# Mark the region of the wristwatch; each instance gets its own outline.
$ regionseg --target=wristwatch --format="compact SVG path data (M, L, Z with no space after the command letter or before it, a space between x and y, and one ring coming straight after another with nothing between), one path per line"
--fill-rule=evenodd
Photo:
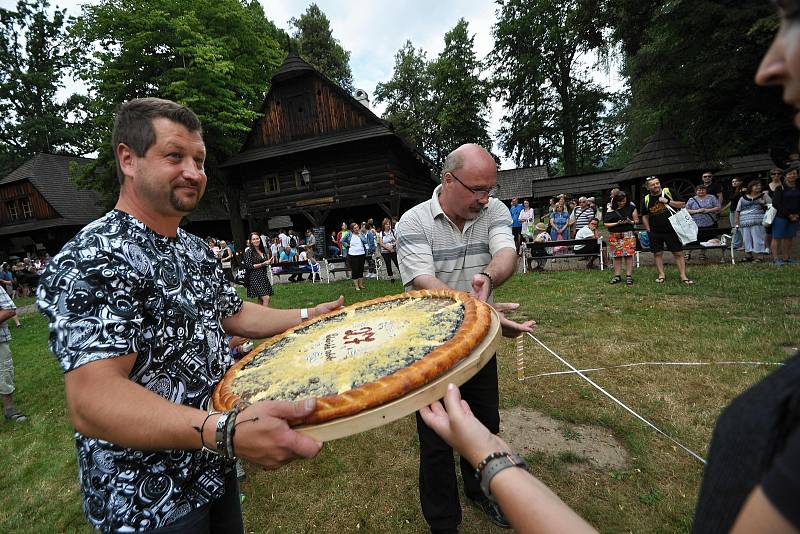
M475 475L485 496L493 502L497 502L496 501L490 490L490 483L493 477L506 468L517 467L527 470L527 464L523 458L518 454L503 452L497 452L491 454L481 462L476 470Z

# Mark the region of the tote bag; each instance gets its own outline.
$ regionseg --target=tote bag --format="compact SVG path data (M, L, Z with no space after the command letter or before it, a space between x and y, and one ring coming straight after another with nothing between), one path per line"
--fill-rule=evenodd
M777 210L770 204L763 217L762 225L765 227L771 226L777 214Z
M668 219L675 232L683 245L693 242L697 240L698 228L691 216L685 208L678 211L677 212L668 205L666 206L672 214Z

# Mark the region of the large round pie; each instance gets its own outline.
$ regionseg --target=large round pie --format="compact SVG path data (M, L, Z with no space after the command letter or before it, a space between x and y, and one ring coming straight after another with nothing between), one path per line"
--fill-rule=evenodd
M241 402L253 403L262 400L293 400L311 397L318 398L315 411L304 419L289 422L293 424L317 423L357 413L397 398L435 379L468 355L483 340L490 326L491 316L488 306L464 293L445 289L414 291L361 302L312 319L268 340L252 351L229 370L214 392L213 403L217 410L230 410Z

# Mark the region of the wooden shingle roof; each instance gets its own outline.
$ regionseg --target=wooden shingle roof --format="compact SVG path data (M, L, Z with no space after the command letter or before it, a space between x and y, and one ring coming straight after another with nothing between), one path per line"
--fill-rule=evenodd
M548 179L533 183L533 198L540 199L555 197L561 194L574 195L588 193L610 189L619 185L619 181L617 178L618 170L603 171L548 178Z
M225 168L286 155L297 153L359 140L378 137L391 136L397 137L389 127L384 125L379 125L340 132L333 134L294 141L278 145L254 148L241 152L219 166Z
M497 183L499 187L499 198L502 200L509 200L515 197L522 199L531 197L533 189L533 182L546 179L548 176L546 166L535 166L531 167L503 170L497 172Z
M0 186L18 181L27 180L32 184L61 217L60 222L65 225L84 225L102 215L103 209L100 195L95 190L80 189L70 178L70 171L72 164L80 167L92 162L92 159L79 157L39 153L8 175L0 179ZM49 226L53 226L53 220L45 221Z
M718 177L764 173L777 166L772 159L767 153L754 154L728 157L725 161L722 168L714 174Z
M620 182L645 178L649 176L659 176L706 169L707 163L701 160L668 131L662 127L651 137L627 165L617 174L617 178Z

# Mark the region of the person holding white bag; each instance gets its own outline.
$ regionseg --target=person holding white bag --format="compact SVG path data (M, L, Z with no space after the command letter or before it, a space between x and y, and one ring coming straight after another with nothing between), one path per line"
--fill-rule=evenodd
M682 250L682 244L669 220L673 212L668 209L679 210L685 206L685 202L675 198L669 189L661 189L659 177L653 176L646 179L646 186L649 192L644 198L642 206L642 221L650 239L650 249L653 253L658 274L656 282L662 284L666 280L664 268L663 254L665 248L671 252L675 260L679 273L681 283L692 286L695 282L687 277L686 271L685 260Z

